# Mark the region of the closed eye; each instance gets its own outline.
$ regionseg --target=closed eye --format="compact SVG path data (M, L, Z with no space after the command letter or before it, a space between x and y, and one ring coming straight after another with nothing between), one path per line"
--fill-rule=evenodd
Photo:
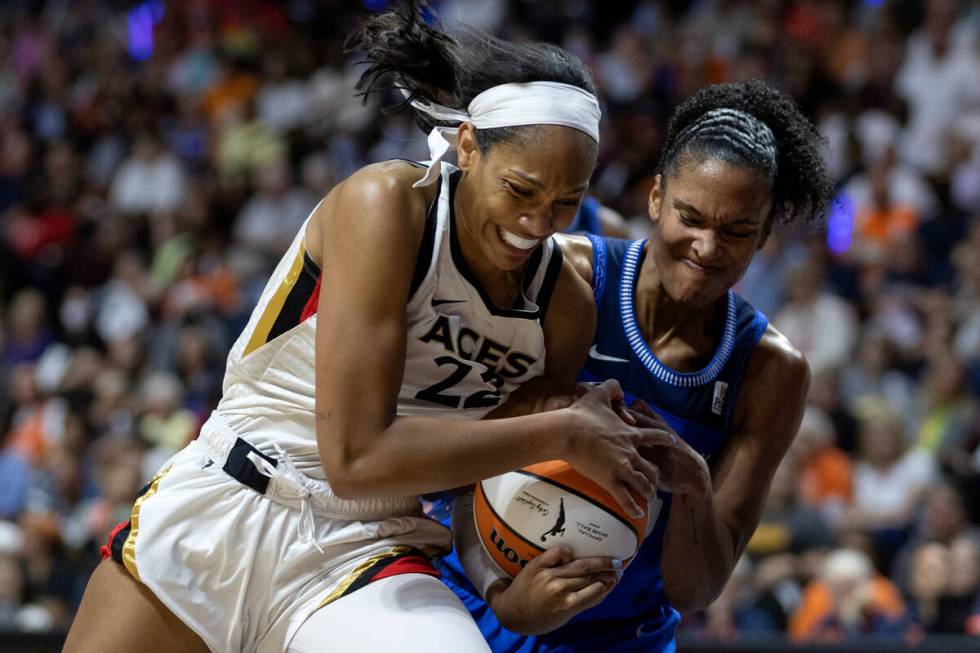
M508 190L519 196L524 197L530 197L534 194L531 190L518 186L510 181L505 179L503 181Z

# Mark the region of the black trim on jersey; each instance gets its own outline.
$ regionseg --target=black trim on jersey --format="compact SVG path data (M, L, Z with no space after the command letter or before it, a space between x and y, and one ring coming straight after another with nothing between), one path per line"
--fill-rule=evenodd
M443 184L439 183L436 189L436 194L427 212L426 221L422 241L418 252L409 294L409 301L412 298L428 272L432 259L438 211L438 202ZM304 268L313 274L314 279L319 276L321 269L307 252L304 256ZM391 160L403 161L419 168L426 168L423 164L407 159L396 158ZM274 337L270 333L269 342Z
M524 292L528 293L542 260L544 247L542 246L536 249L528 259L523 277L523 282L522 287Z
M423 236L416 258L415 267L408 297L411 300L426 277L432 262L438 213L438 205L442 187L442 183L438 183L436 193L427 213Z
M314 291L320 271L319 267L308 252L304 252L304 262L298 278L289 292L265 340L266 344L299 324L301 316L306 305Z
M231 448L225 463L222 468L224 472L236 480L261 494L265 494L271 478L260 471L249 458L249 453L254 453L267 461L274 467L278 465L277 460L263 453L239 436Z
M556 242L553 246L553 252L548 264L542 284L537 296L536 302L539 306L541 323L544 322L547 310L562 267L563 259L563 255L560 248Z
M108 544L111 558L118 563L125 566L123 555L123 549L126 541L131 533L132 523L131 519L126 521L126 525L114 534L111 540ZM134 498L134 502L144 496L150 489L154 481L151 481L143 486L136 494Z
M110 555L111 559L120 564L125 565L123 557L123 547L131 532L131 521L128 521L125 527L116 533L110 544Z
M410 546L409 550L396 553L378 560L357 574L353 582L337 596L331 598L331 602L349 595L375 581L376 576L392 564L400 562L408 558L416 558L429 564L437 574L439 570L435 568L432 558L419 549Z
M619 521L634 533L638 543L640 540L640 535L635 526L615 512L606 507L596 503L594 498L590 497L582 492L556 481L552 478L546 477L530 471L526 469L513 470L520 474L525 475L555 486L569 493L577 496L588 503L595 505Z
M540 309L530 310L502 308L496 306L468 265L461 251L456 232L456 220L454 203L455 189L461 176L460 172L454 172L450 179L450 194L449 198L450 212L450 248L453 261L457 269L468 283L476 289L489 313L495 316L535 320L540 318L541 313Z
M304 258L303 269L315 279L321 274L321 268L308 252L304 248Z

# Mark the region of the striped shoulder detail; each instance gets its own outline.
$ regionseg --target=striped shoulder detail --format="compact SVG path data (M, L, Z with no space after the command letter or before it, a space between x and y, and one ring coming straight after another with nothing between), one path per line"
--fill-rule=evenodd
M322 275L320 268L305 250L301 243L290 268L264 310L243 353L246 356L299 324L315 314L319 295Z
M603 238L587 233L587 237L591 243L593 248L593 273L592 275L594 300L597 307L601 305L606 283L606 242Z

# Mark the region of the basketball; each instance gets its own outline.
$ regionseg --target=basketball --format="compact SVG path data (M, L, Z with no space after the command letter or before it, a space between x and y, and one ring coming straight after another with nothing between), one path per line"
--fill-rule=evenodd
M628 515L610 494L594 482L578 473L566 462L558 460L540 463L484 480L477 485L474 502L474 518L481 542L488 554L501 570L512 577L532 559L547 549L559 546L568 546L576 557L606 556L622 559L625 565L633 558L647 533L648 516L637 519Z

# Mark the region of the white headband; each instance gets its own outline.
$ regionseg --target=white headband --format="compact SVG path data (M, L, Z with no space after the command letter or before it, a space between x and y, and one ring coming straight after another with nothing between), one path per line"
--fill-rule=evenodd
M531 125L559 125L578 129L599 143L599 121L601 114L598 102L595 96L581 88L563 83L541 81L525 83L512 83L495 86L475 96L465 111L417 99L411 103L415 109L439 121L460 123L470 122L478 129L483 129ZM442 159L450 148L454 147L457 127L435 126L427 138L431 161L425 176L412 186L428 186L439 177Z

